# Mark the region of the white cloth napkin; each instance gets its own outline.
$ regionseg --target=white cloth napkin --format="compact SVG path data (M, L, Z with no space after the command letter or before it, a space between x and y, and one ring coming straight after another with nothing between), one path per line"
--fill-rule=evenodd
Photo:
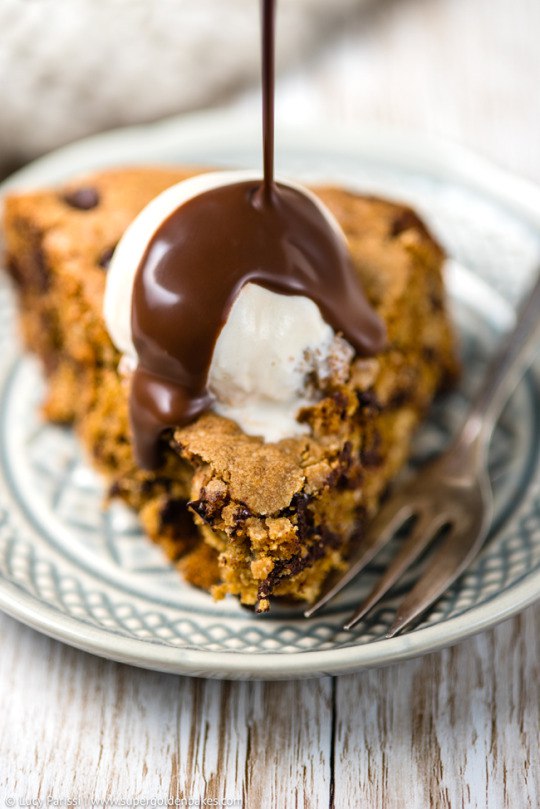
M259 0L23 0L1 0L0 11L0 163L20 162L85 134L123 124L150 120L213 102L257 76L259 68ZM279 0L278 58L282 66L303 53L309 46L326 35L337 20L368 0Z

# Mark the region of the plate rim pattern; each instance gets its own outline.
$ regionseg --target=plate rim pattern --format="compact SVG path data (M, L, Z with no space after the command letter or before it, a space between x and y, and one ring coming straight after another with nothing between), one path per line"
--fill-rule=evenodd
M288 679L347 673L363 668L385 665L443 648L484 630L522 610L540 597L540 569L531 573L487 601L456 616L398 637L326 650L307 650L285 655L268 652L247 653L223 650L217 651L175 647L141 639L125 637L77 619L26 592L13 581L0 576L0 609L34 629L77 648L120 662L167 672L197 676L238 679ZM414 133L378 129L344 129L338 133L330 127L321 127L315 137L312 131L294 130L280 137L280 145L308 143L311 150L328 150L328 145L366 160L386 161L397 167L426 172L440 179L464 185L491 198L540 231L540 187L496 167L460 146ZM219 110L171 119L155 124L124 129L92 137L63 148L31 164L0 185L0 197L12 189L55 182L75 172L103 166L140 162L140 144L144 142L159 155L160 147L173 143L180 151L183 146L219 130L227 139L254 129L253 122L244 120L238 115ZM536 481L527 498L540 498L540 487Z

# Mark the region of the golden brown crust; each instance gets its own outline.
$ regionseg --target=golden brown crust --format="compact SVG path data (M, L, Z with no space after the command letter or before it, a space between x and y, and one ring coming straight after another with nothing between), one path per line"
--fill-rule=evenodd
M117 372L118 355L106 332L101 313L108 258L128 224L147 202L165 188L197 171L159 168L112 170L78 179L61 190L11 196L5 203L5 224L9 266L20 294L23 331L28 346L42 357L50 386L44 414L53 420L74 422L95 464L110 478L112 494L121 497L138 510L145 529L178 564L184 575L197 586L211 587L221 577L215 595L231 593L266 610L270 594L313 600L328 572L342 565L348 542L358 540L362 521L373 512L390 480L407 458L410 437L437 390L456 375L454 338L447 318L441 266L444 254L418 217L405 206L325 186L316 191L337 218L347 235L355 265L369 300L387 324L388 348L374 360L355 360L345 375L329 381L320 402L300 414L311 434L273 444L243 434L234 423L210 413L188 427L176 430L168 440L163 468L154 474L138 470L133 460L127 414L127 386ZM78 196L81 202L90 207L72 207Z

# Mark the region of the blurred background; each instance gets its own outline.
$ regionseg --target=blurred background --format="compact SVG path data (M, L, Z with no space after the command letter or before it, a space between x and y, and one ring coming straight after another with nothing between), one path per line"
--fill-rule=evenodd
M540 0L279 0L277 121L314 125L321 120L339 125L386 125L437 134L462 143L531 179L540 181ZM127 123L142 122L212 106L224 106L259 115L259 0L0 0L0 173L4 174L36 156L81 136Z

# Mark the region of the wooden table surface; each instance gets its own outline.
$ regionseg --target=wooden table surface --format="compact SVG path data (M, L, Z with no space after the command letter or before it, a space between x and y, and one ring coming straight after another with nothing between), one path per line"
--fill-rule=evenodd
M540 807L539 729L540 725L540 609L538 605L497 628L437 654L391 667L336 679L270 684L203 681L143 671L97 659L48 639L0 615L0 805L91 806L91 801L128 806L221 805L286 809L297 806L378 808L475 807L522 809ZM374 0L372 10L361 14L326 49L280 82L279 115L297 121L328 119L350 123L374 122L411 127L456 139L520 173L540 182L540 2L534 0ZM256 96L249 92L232 105L257 111Z

